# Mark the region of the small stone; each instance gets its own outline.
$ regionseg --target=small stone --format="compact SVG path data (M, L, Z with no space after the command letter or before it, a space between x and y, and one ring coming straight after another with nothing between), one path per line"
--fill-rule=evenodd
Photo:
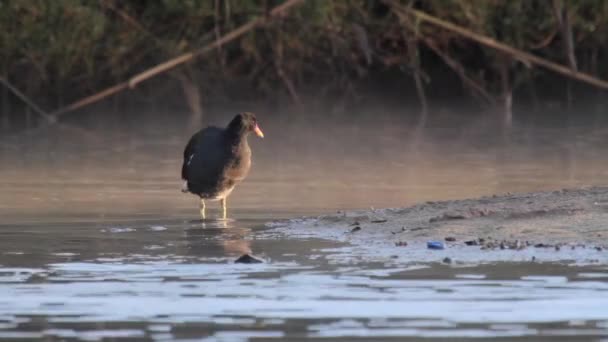
M399 241L395 243L395 246L400 247L404 247L408 245L409 244L405 241Z
M361 224L357 221L355 221L351 224L349 225L351 226L358 226Z
M446 256L443 260L442 259L443 263L447 264L451 264L452 262L451 258L447 257Z
M456 238L451 236L447 237L445 237L445 241L450 242L455 242L456 240Z
M429 219L429 223L432 223L442 221L457 220L464 219L468 218L463 215L458 213L444 213L443 215L435 217L433 217Z
M603 250L602 247L598 246L594 248L598 251L602 251Z
M359 226L357 226L351 229L351 233L353 233L361 230L361 227Z
M388 221L387 219L378 219L376 220L372 220L369 222L374 223L384 223Z
M396 234L401 233L406 231L406 229L403 225L401 229L402 230L396 231L391 231L392 234Z
M252 264L257 263L263 263L263 261L250 255L251 254L245 254L235 260L235 263L237 263Z
M561 249L559 245L556 245L555 247L555 251L560 251L560 249Z
M476 240L468 240L470 241L465 241L465 244L468 246L475 246L479 245L478 241Z

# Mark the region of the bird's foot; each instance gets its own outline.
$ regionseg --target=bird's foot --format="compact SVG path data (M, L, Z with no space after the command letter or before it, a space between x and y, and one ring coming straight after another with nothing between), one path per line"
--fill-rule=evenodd
M221 200L222 214L222 219L225 220L227 219L227 213L226 198L222 198Z
M188 186L188 182L187 181L183 181L182 188L181 186L181 191L182 193L186 193L189 192Z

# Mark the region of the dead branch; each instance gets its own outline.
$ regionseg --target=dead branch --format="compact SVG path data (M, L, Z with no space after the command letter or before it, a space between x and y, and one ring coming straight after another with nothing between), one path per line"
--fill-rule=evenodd
M562 0L553 0L552 5L557 22L560 28L562 41L562 48L569 66L574 71L578 71L577 61L576 59L571 20L570 19L570 14L566 6ZM569 108L572 104L572 88L569 81L566 86L567 102Z
M494 97L489 94L485 89L474 80L467 75L465 70L463 66L451 57L446 53L441 50L432 39L425 38L422 40L425 44L425 45L441 58L444 62L449 67L460 77L462 82L471 89L472 93L477 95L491 105L495 105L496 103Z
M55 121L54 117L50 115L43 110L19 90L15 87L3 77L0 77L0 82L12 92L16 96L25 103L31 108L38 114L48 122L51 123Z
M154 40L159 41L155 36L135 19L125 12L116 7L114 2L110 0L101 0L101 4L116 14L124 21L129 25L135 28L146 35L152 37Z
M564 3L560 0L553 0L553 6L554 14L560 27L562 40L563 50L569 65L572 70L577 71L577 62L574 49L575 50L573 37L572 26L569 13Z
M276 62L275 68L276 66L276 71L279 77L282 81L287 89L294 103L301 108L303 104L293 83L291 80L286 74L283 69L281 64L277 63Z
M440 19L420 11L406 8L394 0L381 0L386 4L392 7L399 16L411 15L421 20L455 33L510 56L519 61L527 65L533 64L562 75L591 85L608 91L608 82L595 77L591 75L573 70L571 68L564 66L515 48L488 37L471 31L449 22Z
M200 91L198 84L191 79L184 73L178 73L177 77L179 80L181 85L187 102L192 111L191 126L196 127L202 122L203 114L203 109L201 104L201 100Z
M531 46L530 49L535 50L537 50L545 48L551 43L557 34L558 31L555 27L548 35L548 36L543 39L539 42L538 43Z
M240 37L251 30L263 24L270 19L284 15L287 10L304 2L304 0L288 0L282 4L273 8L267 16L260 16L228 33L196 51L190 52L169 60L137 75L127 81L115 85L100 92L73 103L52 113L53 116L57 117L64 114L98 101L127 89L133 88L138 84L148 79L163 73L195 58L203 55L219 47Z
M403 38L407 45L409 66L413 69L413 78L415 83L416 89L420 104L422 117L421 122L423 124L425 123L428 112L428 103L424 86L424 84L421 78L422 69L420 65L419 48L419 43L420 39L416 25L411 22L410 18L401 17L401 21L405 23L409 28L413 36L405 34L407 33L402 31Z
M159 65L130 79L128 83L130 88L134 87L139 83L173 68L196 57L207 53L243 35L266 21L266 17L258 17L223 36L223 37L196 51L182 55ZM305 0L289 0L284 3L276 7L270 12L269 17L277 17L283 14L288 9L303 2Z

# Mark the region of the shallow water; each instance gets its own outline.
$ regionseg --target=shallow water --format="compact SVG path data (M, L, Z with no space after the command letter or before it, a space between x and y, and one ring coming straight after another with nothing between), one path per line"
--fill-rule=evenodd
M400 207L428 200L459 199L499 193L537 191L589 185L604 185L608 176L608 159L605 152L608 137L602 123L587 119L581 122L569 122L558 117L552 120L531 118L524 122L517 122L506 132L490 116L456 115L436 118L421 129L399 114L376 111L373 116L346 118L259 116L266 135L265 139L249 138L253 151L253 165L250 176L235 191L229 203L237 217L239 210L263 219L271 215L282 217L350 208L367 208ZM194 197L180 193L181 152L194 129L159 113L156 119L134 117L133 122L109 118L88 123L78 123L0 141L0 216L4 219L43 221L69 218L103 219L113 218L130 219L191 216L196 206ZM212 123L224 124L233 113L226 113L224 117L209 118Z
M197 221L196 199L179 192L180 152L187 139L181 127L156 123L130 126L123 123L67 127L2 142L0 155L0 339L97 340L234 340L311 337L415 340L419 337L449 340L487 339L498 340L600 340L608 337L608 267L602 264L574 265L563 263L510 263L468 264L413 263L402 255L355 259L349 246L334 242L282 235L263 226L270 220L349 208L398 207L422 201L460 198L504 192L541 190L603 183L608 175L608 161L603 150L608 137L596 124L548 125L531 122L516 125L506 134L486 119L432 123L421 131L392 116L374 121L359 119L329 123L317 120L292 122L285 119L263 125L267 139L253 140L254 162L252 174L229 198L229 221ZM233 264L234 259L249 251L265 260L262 264ZM217 215L216 204L211 204L210 217Z
M207 338L218 341L246 340L251 337L270 338L320 337L378 339L395 337L524 339L534 336L536 340L572 339L595 340L608 334L608 267L599 265L576 267L555 263L496 263L481 265L414 264L397 256L372 261L348 258L349 249L330 241L288 238L264 228L260 220L240 219L226 222L211 220L207 222L174 220L121 223L69 223L40 226L24 225L2 225L0 245L0 339L23 339L92 340L107 339L170 340ZM263 264L234 264L234 260L244 252L252 252L265 260Z

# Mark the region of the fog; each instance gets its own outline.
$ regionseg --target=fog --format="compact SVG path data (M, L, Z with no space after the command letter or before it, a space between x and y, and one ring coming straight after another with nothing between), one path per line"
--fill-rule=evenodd
M574 111L568 115L517 110L511 127L504 127L499 115L446 108L429 113L427 122L421 125L415 112L407 109L382 107L337 111L298 112L287 107L282 109L245 106L207 111L200 123L192 123L188 110L148 106L131 106L126 108L93 109L67 115L60 124L13 133L4 137L0 144L0 215L5 220L50 220L54 217L67 217L96 219L158 217L196 217L198 204L194 195L180 193L180 172L182 151L191 134L207 124L223 126L239 111L255 111L266 136L263 140L251 135L249 139L253 152L253 165L250 175L229 197L229 208L234 215L268 218L327 212L341 209L399 207L425 201L463 198L500 193L558 189L566 187L604 184L608 162L602 150L608 140L600 118L592 113Z

